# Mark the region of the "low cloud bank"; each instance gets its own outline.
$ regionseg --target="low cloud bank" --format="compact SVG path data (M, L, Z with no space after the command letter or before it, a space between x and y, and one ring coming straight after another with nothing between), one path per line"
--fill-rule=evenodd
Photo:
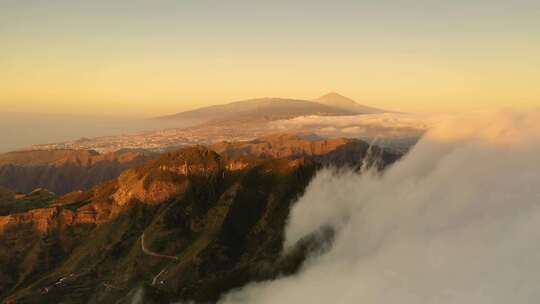
M337 136L366 138L375 137L394 138L419 136L426 130L429 116L395 113L384 113L382 114L371 114L348 116L304 116L291 119L274 121L270 123L270 127L278 131L283 131L292 130L314 132L322 135L335 137Z
M371 171L360 175L351 172L337 173L327 170L321 171L293 209L286 232L286 245L290 246L303 237L326 225L332 226L337 232L333 247L323 255L311 257L297 275L269 282L253 284L227 295L221 303L400 303L490 303L540 303L540 158L540 112L519 113L518 112L483 113L450 118L433 126L404 159L390 168L382 176Z

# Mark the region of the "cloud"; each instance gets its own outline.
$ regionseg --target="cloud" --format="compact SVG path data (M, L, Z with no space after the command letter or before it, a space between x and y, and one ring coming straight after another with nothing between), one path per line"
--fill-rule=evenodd
M344 116L304 116L291 119L274 121L270 123L270 128L280 131L289 130L316 132L321 135L336 137L338 136L355 137L376 137L393 138L419 136L426 130L429 116L395 113L384 113L382 114L375 114Z
M327 224L338 230L332 249L319 256L313 256L297 275L273 281L253 284L227 295L221 303L362 303L366 304L393 303L476 303L536 303L540 301L540 227L540 111L523 113L508 112L478 113L449 118L434 125L408 155L381 175L373 172L361 174L324 170L319 173L292 211L286 233L287 246Z

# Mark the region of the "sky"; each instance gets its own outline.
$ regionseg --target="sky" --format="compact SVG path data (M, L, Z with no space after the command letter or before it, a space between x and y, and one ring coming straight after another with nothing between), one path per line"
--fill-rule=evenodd
M540 106L540 1L461 1L343 1L233 1L159 1L1 0L0 8L0 112L17 112L145 117L171 113L203 106L259 97L285 97L311 99L333 90L370 106L410 112L456 112L498 107L528 108Z

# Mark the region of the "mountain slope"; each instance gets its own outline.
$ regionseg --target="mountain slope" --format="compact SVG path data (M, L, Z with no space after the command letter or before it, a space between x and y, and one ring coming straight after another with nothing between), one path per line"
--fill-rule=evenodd
M355 113L348 110L337 108L311 101L277 98L261 98L242 101L221 105L217 105L179 113L172 115L160 117L159 119L174 120L198 120L202 123L207 122L229 120L271 120L284 119L307 115L350 115Z
M10 190L5 188L0 187L0 216L5 215L20 213L26 212L30 210L47 207L53 203L57 196L53 193L45 189L40 188L36 189L31 192L27 194L16 194Z
M100 154L91 150L75 150L62 149L58 150L37 150L10 152L0 155L0 185L17 192L27 193L37 188L46 188L56 193L61 194L77 190L86 190L97 184L117 177L122 171L141 164L145 161L154 157L154 154L138 151L121 151L113 153Z
M126 171L116 179L99 185L86 192L73 192L58 198L45 206L0 217L0 276L0 298L19 303L89 303L129 303L136 294L141 295L146 303L165 303L182 300L203 303L216 301L224 292L245 284L295 272L302 263L309 248L320 247L333 233L324 230L322 236L304 239L287 256L281 256L285 223L291 205L303 191L321 164L304 157L280 158L245 156L222 156L207 148L198 146L164 154L140 166ZM356 156L359 163L370 151L366 143ZM394 160L389 159L383 161L386 166Z
M314 161L323 165L346 166L355 167L365 165L374 165L373 161L382 159L384 163L391 163L399 158L399 154L374 146L370 147L367 143L361 140L344 138L328 139L322 139L313 134L275 134L254 140L241 142L222 142L211 145L209 147L224 157L232 158L245 156L254 157L260 159L283 158L295 159L296 158L305 158Z
M363 105L359 104L350 98L346 97L334 92L331 92L315 99L314 101L325 105L337 108L359 114L366 114L383 113L388 111L383 110Z

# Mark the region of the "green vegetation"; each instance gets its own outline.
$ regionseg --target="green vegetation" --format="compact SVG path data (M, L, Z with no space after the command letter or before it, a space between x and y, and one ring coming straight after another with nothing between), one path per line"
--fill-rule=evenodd
M52 204L56 197L57 196L53 193L43 189L37 189L29 194L19 194L19 195L12 193L8 190L5 189L0 191L4 194L0 196L0 216L4 215L27 212L34 209L43 208L47 207Z

